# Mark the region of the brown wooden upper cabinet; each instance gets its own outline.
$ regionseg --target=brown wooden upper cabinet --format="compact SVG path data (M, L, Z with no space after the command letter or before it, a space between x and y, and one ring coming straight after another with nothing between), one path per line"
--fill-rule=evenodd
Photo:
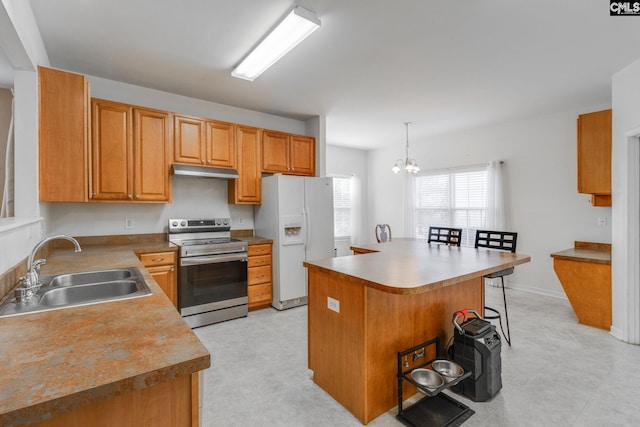
M88 80L85 76L38 66L39 95L39 201L68 202L88 202L89 175L88 168L89 121L90 104Z
M577 185L579 193L591 194L591 201L594 206L611 206L611 185L612 117L612 109L580 115L577 120L577 150L578 170Z
M236 130L236 139L237 161L239 178L228 181L228 202L234 204L261 204L261 184L260 155L262 129L241 125L237 125Z
M169 171L171 155L170 134L170 113L99 99L92 99L91 184L90 201L166 202L171 202L171 184Z
M269 130L264 130L262 141L262 172L273 173L279 173L295 175L315 176L315 138L306 136L289 134L281 132Z
M228 168L236 168L235 130L236 124L180 115L174 115L174 162Z

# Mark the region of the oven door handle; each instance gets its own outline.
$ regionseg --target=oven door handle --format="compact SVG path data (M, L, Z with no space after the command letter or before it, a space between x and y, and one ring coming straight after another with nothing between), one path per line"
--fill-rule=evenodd
M238 261L247 262L248 258L246 252L241 254L218 255L212 256L200 256L189 258L181 258L180 263L181 266L190 266L199 265L220 263Z

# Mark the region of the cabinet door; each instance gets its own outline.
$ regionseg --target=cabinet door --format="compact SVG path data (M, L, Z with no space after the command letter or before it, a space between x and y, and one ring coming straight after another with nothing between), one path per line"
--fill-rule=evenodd
M311 176L315 176L315 139L312 137L295 135L291 135L290 138L289 148L290 172L297 175Z
M84 76L46 68L38 67L39 91L39 195L40 201L74 202L84 202L88 200L89 180L88 155L90 102L88 81Z
M134 201L171 201L171 196L170 176L169 171L171 159L170 132L170 114L166 112L147 109L133 108L134 144L134 157L135 161L134 174Z
M266 255L271 256L272 252L272 244L253 244L248 246L248 255L250 260L255 257L260 257Z
M271 283L272 279L272 265L264 265L266 266L254 267L248 268L248 285L250 286L263 283Z
M235 168L236 164L235 137L235 125L231 123L222 122L210 120L206 122L206 147L207 157L206 161L207 165L228 168Z
M147 269L154 279L176 308L178 307L177 286L176 281L175 266L171 265L167 265L163 266L147 267Z
M261 182L260 159L260 147L261 129L238 125L236 131L236 143L239 178L228 181L228 203L245 204L260 204L261 200Z
M578 116L578 192L582 193L600 195L611 195L611 141L612 137L611 110L605 110Z
M91 200L127 200L133 198L133 182L132 178L133 160L133 153L131 139L131 109L129 105L97 99L92 99L92 133L91 152L92 162L91 183L92 189Z
M268 130L263 131L262 146L262 171L272 173L287 173L289 170L289 135L284 133Z
M249 256L248 261L248 265L247 263L248 268L255 267L260 267L264 266L271 265L271 255L269 254L270 255L253 256Z
M264 283L262 284L254 285L248 287L248 306L249 310L266 307L270 306L272 299L272 283Z
M204 164L206 155L205 152L205 124L204 120L192 117L174 115L174 162L192 164Z

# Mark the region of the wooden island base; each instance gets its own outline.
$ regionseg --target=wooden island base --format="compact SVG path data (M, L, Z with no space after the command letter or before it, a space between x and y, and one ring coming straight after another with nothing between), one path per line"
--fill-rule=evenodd
M309 368L313 371L315 382L365 424L397 405L397 352L438 336L443 351L453 334L453 312L466 308L473 308L482 314L484 305L483 277L477 277L427 292L411 294L395 294L364 286L348 277L324 270L309 268L308 293ZM403 396L412 396L416 391L415 387L404 381ZM339 301L339 313L328 308L328 297Z
M573 248L552 254L555 272L580 323L589 326L610 330L612 318L611 245L604 243L584 242L576 241Z

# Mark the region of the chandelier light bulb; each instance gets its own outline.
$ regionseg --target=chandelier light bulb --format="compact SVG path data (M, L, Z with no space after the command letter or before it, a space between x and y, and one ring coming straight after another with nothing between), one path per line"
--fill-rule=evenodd
M417 174L420 170L420 169L415 159L409 159L409 144L408 129L410 122L405 122L406 132L406 139L405 158L404 160L400 159L397 160L391 170L393 173L397 174L404 169L405 173L410 174Z

